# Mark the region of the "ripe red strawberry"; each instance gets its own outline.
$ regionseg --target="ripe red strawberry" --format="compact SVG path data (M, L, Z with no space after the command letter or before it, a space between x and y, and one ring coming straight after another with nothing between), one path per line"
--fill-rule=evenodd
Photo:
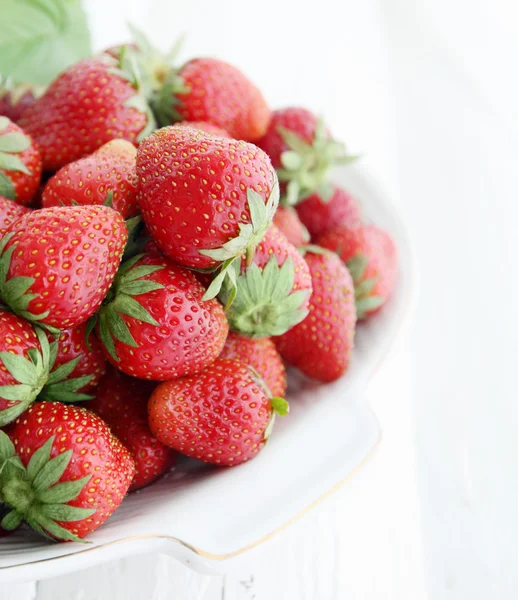
M44 189L42 200L42 207L47 207L77 204L82 205L102 205L106 203L107 198L111 199L111 206L120 213L125 219L135 215L138 211L136 200L136 147L126 140L112 140L104 145L92 154L86 157L62 167L48 182Z
M235 359L248 366L253 368L264 381L272 395L283 397L285 396L287 387L285 367L273 341L269 338L250 338L242 335L236 332L230 331L222 351L219 357L221 359Z
M310 240L310 236L306 227L299 218L297 212L293 207L285 206L279 206L273 218L273 222L277 227L286 237L291 244L296 247L307 244Z
M88 403L88 408L100 416L110 427L112 431L122 442L134 458L136 469L134 478L130 487L130 491L141 488L153 482L170 469L175 464L177 455L174 451L157 440L150 432L147 415L147 402L156 385L151 382L131 378L110 367L101 380L95 399Z
M53 539L78 541L102 525L119 506L127 492L135 472L135 465L131 455L100 418L88 410L55 402L37 402L17 420L9 433L12 445L4 432L0 434L0 453L3 463L10 460L0 476L0 494L4 502L13 509L2 519L2 527L9 530L25 521L36 531ZM19 459L23 465L20 469Z
M127 230L121 215L109 207L99 206L74 207L49 208L31 212L14 221L0 243L0 297L12 310L25 318L58 328L71 328L85 322L99 307L114 279L127 239Z
M317 191L325 199L330 198L332 189L328 181L328 174L331 167L337 164L346 164L355 159L346 155L344 145L333 139L322 121L305 108L290 107L274 111L265 135L256 143L269 155L278 174L284 196L283 203L293 205Z
M30 212L30 209L4 197L0 196L0 239L4 236L9 226L13 221L27 213Z
M333 193L329 200L325 200L316 192L312 194L296 206L296 210L300 219L308 229L310 235L314 239L337 227L344 226L350 228L359 226L361 222L360 213L360 208L357 200L346 191L338 186L333 186Z
M4 116L0 116L0 195L23 205L29 204L35 194L40 183L42 171L42 161L40 151L32 139L24 130Z
M110 362L126 374L141 378L162 381L200 372L215 360L223 347L228 331L228 325L222 306L215 300L202 301L205 290L190 271L173 263L163 256L155 253L136 256L123 264L99 315L98 332Z
M269 337L275 335L280 335L301 321L306 317L312 287L311 278L308 267L303 257L278 229L273 224L257 247L253 262L248 268L242 260L242 270L237 279L237 290L233 302L226 312L231 328L246 335L256 337ZM232 289L227 281L221 294L222 301L228 305L233 295Z
M397 252L394 242L389 233L374 225L366 225L353 228L342 227L328 232L317 240L319 245L334 251L340 256L350 272L354 281L358 319L363 319L378 311L390 296L396 283L398 263Z
M86 323L70 329L62 329L56 334L57 346L57 352L51 373L66 364L70 366L72 361L76 363L64 381L68 382L72 379L83 378L88 379L86 384L76 389L80 392L88 392L97 386L106 368L106 359L101 344L93 332L88 333ZM56 390L54 399L63 401L76 399L62 394L69 391L61 386L62 390ZM47 395L45 399L51 399Z
M37 99L43 93L44 89L40 86L36 86L29 84L12 84L9 82L0 86L0 115L8 117L12 121L16 123L22 116L25 109Z
M203 121L180 121L173 126L178 127L191 127L195 129L198 129L207 133L221 137L229 138L231 137L227 131L209 122Z
M341 376L347 369L353 345L356 319L353 282L349 273L335 254L309 246L305 256L313 281L313 291L310 301L309 313L306 319L275 340L278 350L286 361L310 377L323 382L333 381Z
M200 374L162 383L154 391L149 401L148 409L151 432L163 443L182 453L197 459L222 466L233 466L253 458L264 446L271 432L272 423L275 414L285 415L288 411L287 402L281 398L270 398L262 383L250 369L239 361L219 359Z
M180 264L197 269L212 268L247 253L250 257L272 221L278 201L278 189L275 173L267 156L255 146L242 142L209 135L201 131L185 127L166 127L155 132L142 142L137 152L138 201L148 230L163 253Z
M43 96L26 109L20 123L40 145L45 170L56 170L93 152L114 138L122 138L136 144L154 128L154 121L144 98L137 89L138 85L130 63L123 57L119 60L105 54L100 56L82 60L65 70L50 86Z
M263 96L257 87L240 71L236 67L218 59L210 58L197 58L187 62L179 71L172 71L154 102L155 112L161 125L167 125L176 120L195 121L206 121L227 131L232 138L253 141L263 136L267 129L270 116L270 110Z

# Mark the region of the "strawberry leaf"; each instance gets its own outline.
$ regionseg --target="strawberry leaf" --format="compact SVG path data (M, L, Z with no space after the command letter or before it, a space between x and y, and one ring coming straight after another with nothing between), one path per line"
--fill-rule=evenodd
M15 200L16 196L13 184L9 177L5 173L0 172L0 195L10 200Z

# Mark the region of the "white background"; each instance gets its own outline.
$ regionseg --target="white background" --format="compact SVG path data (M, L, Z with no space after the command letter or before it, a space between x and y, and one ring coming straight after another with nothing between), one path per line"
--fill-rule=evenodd
M154 35L158 45L166 46L182 31L189 33L183 57L212 54L240 65L263 89L272 105L303 104L325 115L336 135L345 139L353 152L359 152L398 201L414 239L420 266L420 296L416 316L368 392L385 432L379 453L352 482L318 510L222 578L199 577L164 556L136 557L56 580L0 589L0 598L51 600L157 599L218 600L326 600L515 599L518 595L518 487L516 473L518 410L515 381L518 352L517 282L515 261L518 256L518 88L516 70L518 51L518 16L515 0L322 0L318 2L166 1L86 1L98 47L126 38L124 19L130 19Z

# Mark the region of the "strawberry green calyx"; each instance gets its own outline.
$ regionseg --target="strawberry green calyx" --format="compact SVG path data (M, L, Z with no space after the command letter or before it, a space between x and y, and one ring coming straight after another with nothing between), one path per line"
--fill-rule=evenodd
M67 379L80 361L81 355L51 371L58 351L58 341L49 343L47 336L41 328L36 325L35 330L40 346L40 351L33 347L27 351L29 358L7 352L0 352L0 362L16 381L15 384L0 386L0 397L14 404L5 409L0 411L0 426L4 426L11 422L26 410L36 398L65 402L73 402L91 399L91 395L83 394L78 391L92 380L93 375L88 375L76 378Z
M3 503L10 507L10 511L2 518L1 527L7 530L14 530L24 521L39 533L52 540L65 540L83 542L80 538L61 526L57 522L72 522L91 517L97 510L74 507L67 504L79 495L90 479L91 474L76 480L58 482L72 459L73 451L69 450L50 459L52 446L55 438L51 437L36 450L25 469L17 456L13 445L6 433L0 431L0 465L4 465L0 477L0 497Z
M148 311L135 297L164 287L162 284L142 278L164 268L159 265L151 265L133 266L146 254L139 254L126 261L120 268L111 289L98 314L99 324L99 334L104 346L115 361L119 360L115 349L114 338L119 341L132 347L136 348L138 345L121 315L126 315L152 325L158 326L158 322L154 319ZM96 322L92 319L88 324L87 335L91 332Z
M280 268L276 258L272 256L262 271L254 262L238 277L234 301L226 313L231 328L251 337L267 337L281 335L304 319L309 312L305 309L301 309L310 292L306 290L299 290L292 292L294 281L294 271L293 260L289 257ZM220 298L223 302L228 304L228 297L231 292L227 283L220 294Z
M170 69L163 84L154 94L151 101L153 111L160 126L166 126L181 120L181 116L176 108L182 103L176 96L180 94L186 94L191 90L185 84L178 70L174 69Z
M264 433L264 440L267 441L271 436L276 417L277 416L281 417L286 416L289 412L289 405L286 399L279 397L272 397L270 401L272 409L272 415L267 427Z
M357 157L347 155L344 144L328 136L324 122L320 119L316 125L313 143L309 144L295 133L279 125L278 131L289 148L281 154L282 168L277 170L279 181L287 183L286 193L282 200L283 204L290 206L295 205L313 193L317 191L323 201L327 201L332 197L333 189L328 180L329 170L336 165L344 165L354 161Z
M257 245L261 242L271 224L279 202L279 187L276 179L266 203L260 195L252 189L247 189L247 198L251 219L251 223L239 223L239 235L225 243L222 247L208 250L200 250L200 253L222 263L219 274L214 278L203 299L208 300L217 296L222 287L223 283L228 282L229 278L235 289L235 279L233 275L235 271L235 263L239 262L242 256L246 256L246 262L249 266L253 259Z
M129 82L135 89L137 93L127 99L123 104L127 107L132 108L146 115L146 124L137 137L137 142L141 141L156 129L156 120L146 99L147 91L141 75L135 52L131 48L124 46L121 51L119 56L117 65L109 69L109 72L122 78ZM114 57L106 56L106 60L112 62Z
M17 383L0 386L0 397L12 405L0 411L0 427L6 425L14 420L28 408L40 393L48 379L51 366L50 346L46 335L40 328L34 327L40 346L40 351L33 347L27 351L29 358L7 352L0 352L0 361Z
M7 117L0 116L0 169L9 172L22 172L30 176L30 171L23 162L18 155L28 149L31 145L31 141L29 137L14 131L2 133L8 126L10 122ZM0 195L12 200L17 199L12 181L7 174L0 172Z
M363 253L358 253L346 262L346 266L350 273L354 283L355 289L355 299L357 318L362 319L366 317L367 313L380 307L384 303L385 298L381 296L372 294L373 291L378 281L379 277L373 277L364 279L364 275L368 264L368 259Z

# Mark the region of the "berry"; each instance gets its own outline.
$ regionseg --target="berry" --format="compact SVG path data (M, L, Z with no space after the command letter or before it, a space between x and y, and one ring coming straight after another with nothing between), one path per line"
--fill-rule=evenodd
M109 361L126 374L141 378L162 381L200 372L217 358L223 347L228 331L228 325L222 306L214 299L206 301L202 300L205 290L190 271L173 263L163 256L156 254L138 255L123 264L111 291L101 309L97 329Z
M154 435L163 443L188 456L220 466L233 466L253 458L263 447L270 434L272 421L275 413L286 414L288 409L286 400L278 398L271 399L253 371L239 361L218 359L199 375L182 378L160 384L151 395L148 406L150 428Z
M200 269L214 268L245 253L252 257L255 246L262 238L272 220L278 201L278 190L275 173L267 156L259 149L248 143L213 136L192 128L172 126L160 129L143 141L137 152L138 200L146 226L161 251L173 260L184 266Z
M311 378L324 382L334 381L346 372L353 346L356 318L354 295L354 287L350 274L335 254L309 246L305 256L313 281L313 292L310 299L309 313L306 319L275 340L279 352L288 363L296 367Z
M270 111L264 98L256 86L237 68L221 60L210 58L196 58L188 62L178 71L172 71L157 96L154 106L159 122L165 126L176 120L183 121L208 122L226 131L232 138L253 141L263 136L268 126Z
M16 123L22 116L26 108L35 101L37 97L41 96L44 90L42 87L24 83L20 84L15 84L7 80L0 88L0 115L8 117L12 121Z
M346 265L352 276L355 286L356 306L358 319L364 319L377 312L391 295L395 285L397 276L397 252L394 242L389 233L374 225L366 225L353 228L341 227L326 233L318 239L318 244L337 253Z
M56 328L70 328L81 324L96 312L113 281L127 240L127 230L120 214L111 208L100 206L73 207L57 207L32 211L13 222L0 243L0 298L15 312L28 319Z
M296 206L296 210L301 221L305 225L311 236L311 238L315 239L327 232L337 227L344 226L350 228L359 226L361 222L359 205L355 198L343 189L338 186L333 186L333 192L331 197L326 201L316 192L312 194Z
M231 328L246 335L256 337L268 337L282 334L305 318L312 287L311 278L307 264L296 248L291 245L275 225L272 225L258 246L252 264L247 267L243 259L240 274L237 279L236 295L227 311L227 315ZM232 288L227 282L221 294L221 300L228 305L232 299L233 293Z
M310 240L310 236L305 226L299 218L297 211L292 207L286 206L279 206L273 218L273 222L277 227L286 237L291 244L296 247L307 244Z
M5 234L10 224L18 218L30 212L30 209L4 197L0 196L0 240Z
M33 140L24 130L4 116L0 116L0 195L8 199L13 200L22 205L28 205L34 197L40 183L42 171L42 160L40 152Z
M134 478L130 487L130 491L139 489L153 482L172 467L176 460L176 453L156 439L151 433L148 425L147 412L147 402L156 385L150 382L139 380L129 377L110 367L103 377L100 384L94 400L88 403L88 408L100 416L110 427L112 431L128 449L134 459L136 469Z
M26 109L20 123L25 130L33 136L40 146L45 170L55 171L67 164L90 154L111 140L117 138L125 139L135 144L145 137L154 127L154 121L144 98L138 90L138 84L130 61L123 58L119 61L111 56L104 54L97 57L87 58L71 66L55 79L43 96Z
M248 366L253 368L264 381L273 396L285 396L287 384L284 365L272 339L268 338L250 338L233 331L230 331L222 351L219 357L221 359L235 359Z
M104 205L107 200L111 200L111 206L125 218L134 216L138 211L136 200L136 149L133 144L125 140L112 140L101 147L91 155L62 167L48 182L44 189L42 200L42 206L46 208L54 206L71 205Z
M4 432L0 432L1 444L0 448L1 462L8 461L0 476L0 494L4 502L13 509L2 519L2 528L14 529L24 520L35 530L51 539L78 541L102 525L119 506L127 492L135 472L134 462L129 452L111 432L107 425L96 415L85 409L56 402L36 402L14 424L9 433L12 444Z
M183 121L175 124L174 127L189 127L200 130L204 132L221 137L229 138L231 137L228 132L221 128L209 122L201 121Z
M296 107L290 107L273 112L266 134L256 144L270 156L273 165L277 170L283 193L283 204L294 205L316 191L326 200L331 197L332 188L328 181L329 170L333 165L350 163L354 158L346 155L344 146L332 138L324 123L308 110Z

